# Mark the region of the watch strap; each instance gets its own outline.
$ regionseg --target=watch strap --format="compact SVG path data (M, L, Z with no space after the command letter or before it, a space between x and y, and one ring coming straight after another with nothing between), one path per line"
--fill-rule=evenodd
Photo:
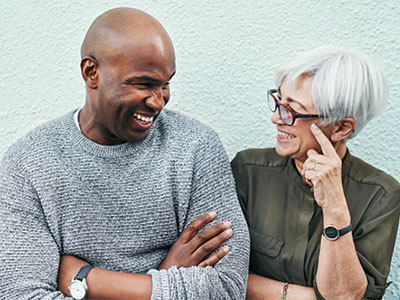
M341 236L345 235L345 234L350 232L352 230L352 226L351 224L339 230L339 236Z
M82 267L81 268L77 274L74 278L74 279L81 280L81 281L86 278L86 277L88 273L93 267L94 266L88 265Z

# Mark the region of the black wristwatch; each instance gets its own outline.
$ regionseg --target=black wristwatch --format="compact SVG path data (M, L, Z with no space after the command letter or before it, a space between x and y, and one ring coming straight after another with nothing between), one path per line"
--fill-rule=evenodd
M85 279L88 273L93 267L94 266L87 265L82 267L81 268L77 274L72 280L68 288L70 292L73 299L80 300L85 299L86 294L88 288L86 283L86 279Z
M339 237L344 235L352 230L352 228L351 224L341 229L336 228L335 226L331 225L328 226L323 229L323 234L328 240L333 241L338 239Z

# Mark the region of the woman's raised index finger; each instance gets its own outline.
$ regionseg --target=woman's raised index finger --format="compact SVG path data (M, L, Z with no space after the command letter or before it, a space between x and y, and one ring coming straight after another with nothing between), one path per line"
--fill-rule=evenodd
M330 141L325 135L319 127L314 123L312 123L311 126L311 130L315 137L318 143L320 144L323 154L329 156L336 155L336 152L333 146Z

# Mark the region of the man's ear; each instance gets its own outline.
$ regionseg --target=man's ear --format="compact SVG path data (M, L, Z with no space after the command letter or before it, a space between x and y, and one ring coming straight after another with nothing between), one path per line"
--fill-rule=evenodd
M342 141L352 133L356 126L356 122L354 119L350 118L346 118L344 119L339 121L335 123L335 125L331 135L331 141L334 142L340 142Z
M88 88L95 89L97 88L98 80L98 64L95 58L90 56L86 56L82 58L80 66L81 68L81 73L84 80Z

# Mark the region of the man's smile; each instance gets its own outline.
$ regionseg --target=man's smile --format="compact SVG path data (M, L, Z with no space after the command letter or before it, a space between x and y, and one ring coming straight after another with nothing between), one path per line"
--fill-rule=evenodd
M144 123L152 122L154 118L154 116L146 116L135 112L134 114L133 112L133 117Z
M141 130L145 130L149 129L152 125L156 115L151 116L147 116L143 114L135 112L132 115L135 126Z

